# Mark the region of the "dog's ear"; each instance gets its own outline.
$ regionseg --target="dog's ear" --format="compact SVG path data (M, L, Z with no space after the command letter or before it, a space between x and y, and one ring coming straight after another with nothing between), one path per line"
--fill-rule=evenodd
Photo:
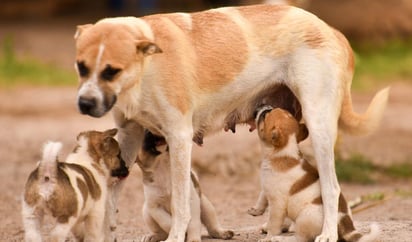
M115 129L111 129L104 131L104 134L107 136L113 137L117 134L118 130L119 129L113 128Z
M308 137L309 133L309 132L306 125L302 123L300 124L299 125L299 130L297 136L297 141L298 143L304 140Z
M154 54L163 52L160 47L159 47L154 43L147 40L140 40L136 42L136 45L137 53L141 53L145 56L153 55Z
M92 24L87 24L83 25L78 25L77 28L76 33L75 31L74 39L77 40L79 36L80 36L83 31L91 27L92 26L94 25Z

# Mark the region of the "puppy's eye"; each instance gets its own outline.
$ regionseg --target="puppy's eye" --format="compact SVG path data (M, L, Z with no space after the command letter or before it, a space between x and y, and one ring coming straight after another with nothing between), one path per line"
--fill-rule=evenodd
M112 81L114 78L121 70L120 68L115 68L109 65L107 65L105 69L101 72L101 79L105 80L106 81Z
M82 60L81 62L77 62L77 67L79 74L81 77L85 77L89 75L90 70L89 69Z

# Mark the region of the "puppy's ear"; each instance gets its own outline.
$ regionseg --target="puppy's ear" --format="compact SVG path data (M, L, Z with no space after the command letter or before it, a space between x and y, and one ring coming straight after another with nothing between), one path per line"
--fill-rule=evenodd
M92 26L94 25L92 24L87 24L83 25L78 25L77 28L76 33L75 31L74 39L77 40L79 36L80 36L83 31L91 27Z
M117 134L118 130L119 129L113 128L115 129L111 129L104 131L104 134L108 136L113 137Z
M159 47L154 43L147 40L140 40L136 42L136 45L137 53L141 53L145 56L153 55L154 54L163 52L160 47Z
M104 155L110 155L115 156L120 152L119 148L120 149L116 140L110 136L105 138L104 139L101 145L101 153Z
M301 123L300 125L299 123L299 130L297 136L297 141L298 143L304 140L308 137L309 133L309 132L305 124Z

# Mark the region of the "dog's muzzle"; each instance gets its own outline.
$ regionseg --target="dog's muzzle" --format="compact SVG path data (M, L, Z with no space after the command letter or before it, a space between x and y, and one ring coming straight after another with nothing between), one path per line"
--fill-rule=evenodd
M95 98L90 98L80 97L78 101L78 106L81 113L84 114L90 115L93 113L97 106L97 103Z
M116 177L120 179L126 178L129 174L129 170L127 166L126 165L125 161L122 159L120 153L118 157L120 160L120 162L121 164L119 168L111 171L111 175L112 177Z

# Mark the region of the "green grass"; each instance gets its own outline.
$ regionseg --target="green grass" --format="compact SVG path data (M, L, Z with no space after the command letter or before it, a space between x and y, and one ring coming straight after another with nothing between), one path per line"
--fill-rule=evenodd
M75 85L77 78L74 71L68 71L50 64L43 63L37 60L28 58L20 59L15 56L12 38L9 36L2 40L2 54L0 57L0 86L5 87L10 87L20 85L31 85L35 86L44 85L62 86L71 85Z
M373 164L371 160L359 154L354 154L347 159L336 158L336 171L339 181L349 182L354 183L369 184L377 182L380 178L401 179L412 179L412 161L408 160L388 166L380 166Z
M356 65L355 74L353 82L353 88L360 90L366 89L375 85L383 85L393 81L401 80L406 81L412 81L412 40L394 40L380 45L352 44L355 51L356 61Z

